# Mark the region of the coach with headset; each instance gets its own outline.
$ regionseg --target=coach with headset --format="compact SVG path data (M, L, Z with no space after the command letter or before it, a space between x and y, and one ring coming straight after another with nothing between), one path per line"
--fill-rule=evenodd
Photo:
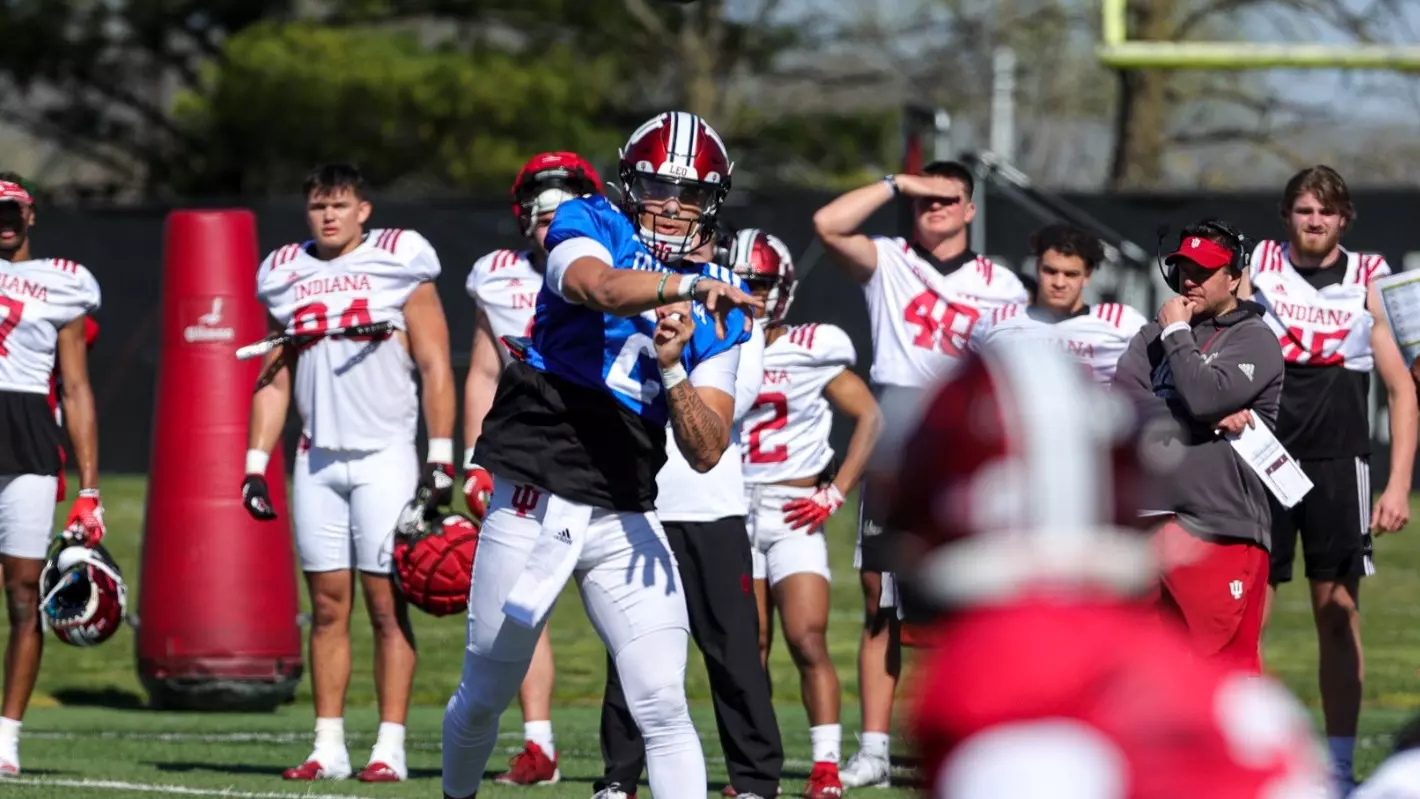
M1268 580L1271 524L1267 487L1234 450L1228 437L1258 423L1273 427L1277 419L1284 363L1279 342L1262 318L1263 307L1236 296L1253 243L1222 220L1210 219L1184 229L1177 248L1163 259L1167 283L1179 294L1163 304L1155 321L1143 326L1118 364L1113 387L1147 412L1174 422L1155 444L1161 457L1178 457L1177 475L1153 536L1161 561L1161 577L1156 596L1159 612L1183 624L1200 656L1225 660L1240 668L1261 673L1260 640Z

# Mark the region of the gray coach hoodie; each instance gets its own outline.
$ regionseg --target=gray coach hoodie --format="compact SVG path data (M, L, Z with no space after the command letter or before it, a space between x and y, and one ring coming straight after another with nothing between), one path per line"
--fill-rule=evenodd
M1221 434L1215 432L1217 422L1235 411L1251 408L1257 421L1275 429L1285 365L1279 343L1262 318L1263 308L1252 301L1241 301L1236 309L1218 317L1205 319L1161 339L1161 326L1153 321L1140 330L1119 362L1112 386L1147 412L1171 414L1177 425L1184 452L1171 486L1169 508L1186 530L1202 537L1244 539L1270 549L1270 509L1266 487Z

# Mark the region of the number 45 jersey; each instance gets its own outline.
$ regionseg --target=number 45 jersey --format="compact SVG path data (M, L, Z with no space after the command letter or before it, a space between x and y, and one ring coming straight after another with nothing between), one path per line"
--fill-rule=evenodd
M403 306L420 283L436 280L441 270L438 258L430 243L414 230L372 229L354 250L328 261L312 256L313 243L285 245L269 254L258 271L257 296L287 333L309 334L354 325L389 321L399 332L406 329ZM313 446L324 449L373 451L415 440L419 408L414 372L417 367L400 335L386 341L337 337L322 338L300 350L294 371L293 396L306 435Z
M855 364L856 354L851 340L843 330L830 324L809 324L790 327L765 349L763 384L755 403L743 419L741 440L744 444L743 466L746 483L760 485L819 475L832 459L833 451L829 439L833 419L831 405L824 396L824 388L841 373Z
M931 262L921 249L900 238L873 237L879 258L871 277L863 286L869 312L874 351L870 380L878 386L924 387L966 352L969 337L978 320L993 307L1029 300L1021 280L1011 271L969 251L955 259L938 264Z

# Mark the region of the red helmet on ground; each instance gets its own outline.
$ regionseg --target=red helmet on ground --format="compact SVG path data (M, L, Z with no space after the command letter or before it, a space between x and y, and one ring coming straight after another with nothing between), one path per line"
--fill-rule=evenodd
M422 490L403 510L396 527L392 555L394 580L401 593L410 604L434 616L442 616L464 611L467 606L479 530L475 521L463 514L438 512L426 490Z
M41 574L40 587L40 608L43 625L61 641L69 645L85 647L101 644L115 634L125 619L127 606L127 589L119 568L102 544L86 548L66 532L58 536Z
M701 117L685 112L665 112L646 122L632 134L620 152L620 176L623 211L637 224L641 238L658 256L664 259L686 256L713 239L720 209L730 188L733 165L719 135ZM666 234L640 225L641 216L648 212L647 201L671 200L698 209L685 235ZM676 219L685 220L684 213Z
M786 245L778 238L759 229L747 228L737 232L730 244L727 265L752 288L767 288L764 314L755 320L766 326L774 326L782 323L792 302L796 281L793 260Z
M1052 587L1132 593L1147 588L1155 574L1154 560L1139 512L1156 507L1157 485L1172 466L1168 448L1158 446L1177 433L1171 422L1141 418L1130 404L1096 385L1081 364L1054 349L1007 343L967 355L943 382L915 397L913 408L883 408L890 429L881 439L872 487L890 493L888 526L898 537L899 572L918 594L939 607L1009 600L1019 594Z
M605 193L604 183L592 165L575 152L548 152L534 156L520 170L510 190L513 203L513 210L523 236L531 236L541 216L553 213L561 203L579 196Z

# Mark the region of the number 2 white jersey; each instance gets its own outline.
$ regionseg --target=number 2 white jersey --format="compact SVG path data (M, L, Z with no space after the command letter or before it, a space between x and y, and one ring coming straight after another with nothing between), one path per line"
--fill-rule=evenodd
M928 385L942 370L964 354L972 328L983 313L992 307L1026 301L1029 297L1018 276L981 255L945 276L915 252L910 244L902 238L873 237L877 250L877 266L864 286L871 326L874 354L870 375L873 384L916 387Z
M1287 365L1326 366L1334 365L1361 372L1370 372L1374 366L1370 337L1374 320L1366 305L1370 283L1392 273L1383 256L1344 251L1345 272L1340 282L1317 289L1296 271L1289 258L1289 244L1273 241L1262 241L1255 250L1249 268L1253 292L1251 299L1266 308L1265 320L1279 340Z
M275 320L291 333L314 333L331 328L388 321L399 330L407 329L402 307L420 283L433 281L441 271L437 255L425 237L411 230L373 229L356 249L327 262L312 256L305 245L289 244L268 255L258 271L257 293ZM313 445L322 449L373 451L414 440L419 410L413 358L396 338L374 341L337 337L320 339L300 351L295 370L294 399L306 434Z
M99 308L101 298L98 283L87 269L73 261L61 259L35 259L18 262L0 261L0 358L0 390L49 395L55 364L59 329L82 315L89 314Z
M975 328L970 339L970 347L976 351L989 344L1004 342L1050 342L1087 366L1098 383L1107 386L1111 383L1120 357L1124 354L1133 338L1148 320L1131 306L1114 303L1104 303L1089 307L1086 312L1055 322L1045 316L1048 312L1040 311L1027 304L1017 304L995 308Z
M466 291L487 316L493 335L499 344L498 348L502 365L506 366L513 357L502 343L503 337L521 337L531 335L537 296L543 284L543 276L533 268L528 251L498 250L481 257L473 266L466 282Z
M855 363L856 353L850 338L842 329L830 324L808 324L788 327L764 352L764 377L758 398L742 423L744 477L747 484L769 484L819 475L831 460L834 454L828 440L832 424L832 408L822 393L829 382Z

